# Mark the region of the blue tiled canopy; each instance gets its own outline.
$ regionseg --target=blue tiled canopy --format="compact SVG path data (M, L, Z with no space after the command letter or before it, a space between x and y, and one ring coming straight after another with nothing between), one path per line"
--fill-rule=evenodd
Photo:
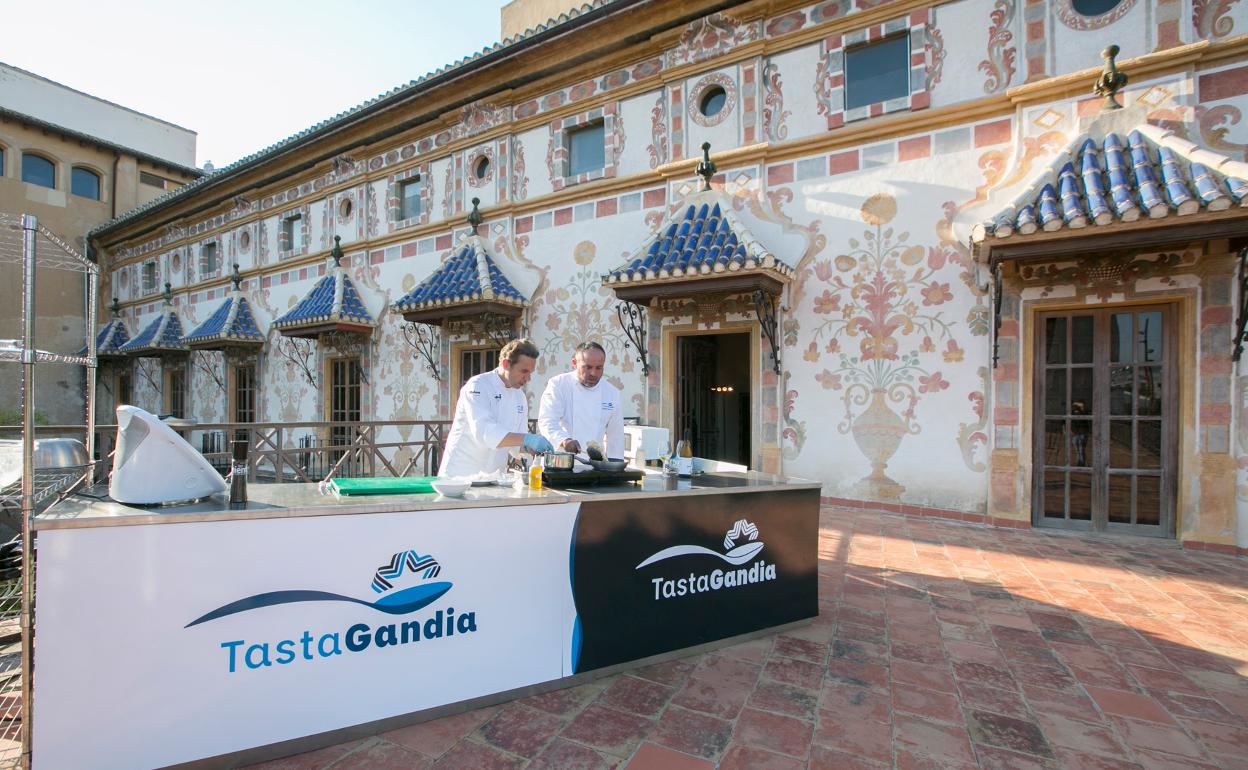
M188 348L182 340L183 331L181 322L173 307L167 304L159 315L155 318L134 337L120 348L118 352L132 356L154 356L162 353L179 352L187 352Z
M189 347L208 350L233 346L262 345L265 339L256 322L248 301L241 292L231 292L211 316L182 339Z
M1215 212L1248 205L1248 165L1202 148L1160 127L1144 124L1125 134L1110 131L1101 138L1080 137L1056 160L1047 173L1005 209L975 230L978 241L988 236L1001 239L1046 232L1109 225L1113 223L1186 216L1200 212Z
M98 332L96 339L96 352L97 358L116 358L126 355L120 350L130 339L128 330L121 318L114 318Z
M755 273L765 274L786 283L793 274L792 268L774 256L756 239L736 216L727 198L720 191L710 190L693 195L663 223L655 235L626 262L603 276L603 283L616 287Z
M486 303L513 307L518 311L529 303L504 275L487 252L481 236L472 235L466 238L434 272L411 291L392 304L392 309L399 313L409 313L466 307Z
M335 327L345 327L360 330L370 329L376 326L376 322L366 308L353 282L342 267L334 266L319 280L302 300L273 323L274 328L289 336L299 336L300 332L325 331Z

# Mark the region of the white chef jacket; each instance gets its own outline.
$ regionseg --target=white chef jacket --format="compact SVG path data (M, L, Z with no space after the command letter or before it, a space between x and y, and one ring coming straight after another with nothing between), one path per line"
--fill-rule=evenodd
M528 433L528 404L523 388L509 388L504 383L500 368L471 377L460 391L452 424L438 472L438 476L467 476L482 472L504 471L511 447L499 448L499 443L510 433Z
M579 443L583 453L590 441L601 444L605 434L606 440L604 451L607 458L623 458L623 424L621 396L619 390L602 378L592 389L581 385L574 371L554 376L548 382L539 404L538 429L558 450L562 441L571 438Z

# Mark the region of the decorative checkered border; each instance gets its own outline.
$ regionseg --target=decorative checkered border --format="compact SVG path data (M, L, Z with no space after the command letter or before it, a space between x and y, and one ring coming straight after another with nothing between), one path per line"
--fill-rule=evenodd
M432 186L429 182L429 162L389 175L386 194L388 219L391 223L391 229L396 230L428 223L432 204ZM402 219L402 206L401 185L410 180L420 181L420 213L416 216Z
M929 20L929 9L922 9L911 14L842 35L832 35L820 42L820 59L817 66L815 92L819 113L825 115L829 129L838 128L849 122L899 111L924 109L930 105L930 96L926 84L926 73L929 50L927 27ZM878 41L902 32L908 32L910 44L910 88L907 96L865 105L849 110L845 110L845 49L859 44Z
M696 124L703 127L712 127L721 123L729 117L735 108L738 99L736 82L730 77L722 73L712 73L700 79L692 86L688 100L688 113L691 120ZM720 87L725 91L726 101L718 113L710 116L704 115L701 110L701 104L706 92L715 87Z
M304 255L308 252L310 244L310 224L309 205L304 205L282 212L278 218L279 223L278 240L278 261ZM297 249L292 248L289 237L287 233L286 222L296 216L300 219L299 225L301 233L301 246Z
M618 170L618 152L623 147L617 147L617 103L612 102L595 109L553 121L549 124L551 133L547 159L553 191L558 191L568 186L598 179L616 177ZM602 121L604 138L604 166L598 169L576 175L569 175L569 135L571 131L598 122Z

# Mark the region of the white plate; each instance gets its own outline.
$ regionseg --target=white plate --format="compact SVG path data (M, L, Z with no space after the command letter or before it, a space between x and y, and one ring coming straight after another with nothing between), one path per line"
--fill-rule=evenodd
M489 486L498 485L499 481L496 479L482 479L480 480L473 480L470 485L473 487Z

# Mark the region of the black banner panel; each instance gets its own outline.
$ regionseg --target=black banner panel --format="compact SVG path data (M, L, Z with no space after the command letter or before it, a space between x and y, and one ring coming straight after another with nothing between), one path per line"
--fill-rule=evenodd
M818 613L817 564L819 489L706 496L680 496L582 502L575 533L572 572L573 593L578 615L579 648L573 645L574 670L578 673L813 617Z

